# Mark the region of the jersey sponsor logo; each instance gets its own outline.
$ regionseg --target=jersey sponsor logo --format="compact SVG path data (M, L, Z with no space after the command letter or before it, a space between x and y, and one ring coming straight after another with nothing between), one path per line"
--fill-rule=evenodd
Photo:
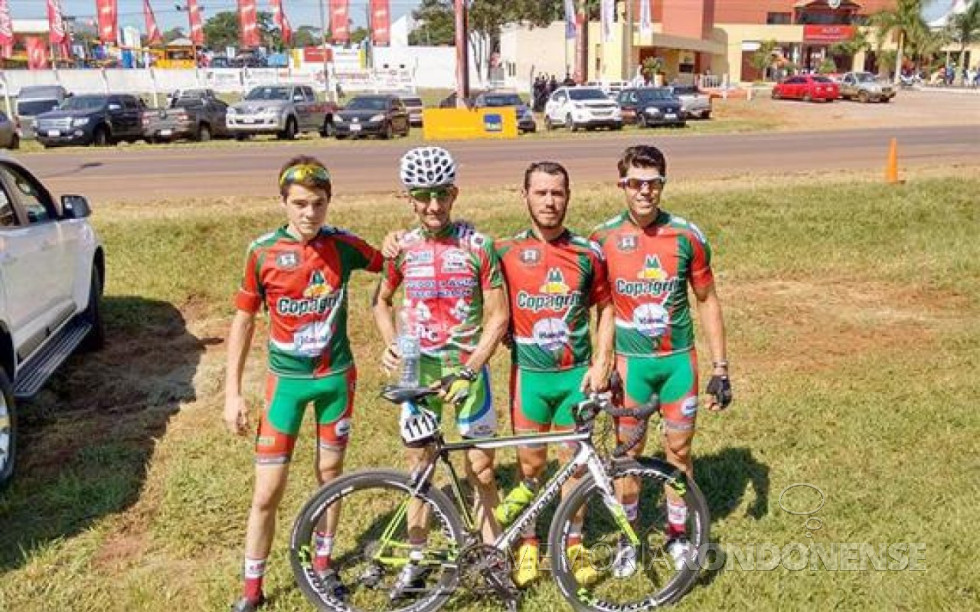
M339 298L339 293L335 293L333 289L326 281L320 270L314 270L311 276L307 286L304 290L302 299L296 299L289 297L280 297L276 303L276 311L279 315L300 317L311 314L321 314L337 305Z
M426 264L434 264L434 254L433 250L429 249L428 250L412 251L407 254L405 260L406 265L410 265L417 264L421 265Z
M582 302L582 295L580 291L570 291L570 287L566 283L560 268L550 268L547 274L545 282L539 289L540 293L536 294L522 290L517 293L517 304L519 308L536 312L543 310L563 311Z
M426 266L424 265L418 265L416 266L409 266L406 268L405 275L406 278L430 278L435 276L435 267L431 265Z
M691 417L695 415L698 409L698 397L690 397L683 402L681 406L681 414L686 417Z
M275 446L276 440L274 436L259 436L256 440L256 445L262 447L270 447Z
M645 295L660 295L673 292L681 286L681 280L677 277L669 277L663 268L657 255L647 255L642 269L638 272L637 278L641 280L633 281L620 278L615 279L614 285L616 293L629 297L637 297Z
M651 338L657 338L665 334L669 326L669 313L662 305L654 303L643 304L636 308L633 314L633 322L635 329L644 335Z
M638 248L639 238L637 234L625 234L619 236L617 240L617 249L621 252L625 253L634 251Z
M569 287L565 282L563 274L560 268L550 268L547 274L546 280L539 290L543 293L548 294L565 294L569 292Z
M441 257L442 261L441 269L443 273L454 273L465 272L467 269L468 258L467 253L459 249L452 249L444 252Z
M519 259L521 263L529 267L537 265L541 262L542 254L540 249L536 248L527 248L520 251Z
M457 321L462 322L467 320L471 310L470 304L466 301L462 299L458 299L454 306L451 310L450 313Z
M411 300L425 300L447 298L458 298L471 299L478 284L477 279L470 277L460 277L447 279L409 280L405 281L405 293Z
M546 350L554 350L562 348L568 344L570 336L570 330L567 324L563 319L553 318L547 318L538 321L534 324L532 332L535 344Z
M644 266L640 271L637 276L639 279L655 281L661 281L666 279L667 275L661 265L659 257L655 255L647 255L645 258Z
M277 254L275 262L276 268L284 270L288 270L295 269L299 264L299 257L297 253L292 251L288 251Z

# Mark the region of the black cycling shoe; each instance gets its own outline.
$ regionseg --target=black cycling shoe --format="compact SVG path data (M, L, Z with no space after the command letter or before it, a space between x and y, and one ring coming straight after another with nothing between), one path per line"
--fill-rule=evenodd
M266 600L263 594L258 600L252 600L243 596L237 602L231 606L231 612L256 612L261 607L265 605Z
M349 593L347 587L342 583L336 570L331 567L323 572L318 572L317 575L325 589L336 599L340 601L345 601Z

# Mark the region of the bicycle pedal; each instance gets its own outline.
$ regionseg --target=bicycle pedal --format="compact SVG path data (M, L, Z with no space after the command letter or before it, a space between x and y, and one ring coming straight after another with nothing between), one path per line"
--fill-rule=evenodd
M377 589L383 579L383 571L381 567L375 564L373 564L364 570L358 580L359 583L367 588L372 589Z

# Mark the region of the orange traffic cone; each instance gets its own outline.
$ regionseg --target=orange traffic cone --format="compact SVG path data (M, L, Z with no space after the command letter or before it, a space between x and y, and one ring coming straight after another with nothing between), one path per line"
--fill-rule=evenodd
M897 138L891 138L890 147L886 166L885 177L887 183L892 184L900 183L898 176L897 155Z

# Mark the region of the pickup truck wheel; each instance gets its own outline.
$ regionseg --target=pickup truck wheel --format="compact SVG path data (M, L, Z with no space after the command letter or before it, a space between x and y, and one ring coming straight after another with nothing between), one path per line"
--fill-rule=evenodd
M11 383L5 371L0 368L0 491L10 482L14 470L16 454L16 424L15 403Z
M394 131L392 123L388 122L385 126L382 136L383 139L388 140L392 139L394 136Z
M277 138L284 140L292 140L296 137L297 130L295 118L289 117L286 122L285 129L277 134Z
M15 133L12 137L11 141L9 145L9 149L16 150L20 148L20 140L19 136ZM887 101L887 97L885 100Z
M700 119L705 120L706 120L710 119L711 113L710 111L704 111L700 117Z
M82 349L87 352L96 351L102 349L105 343L105 330L101 307L102 293L102 280L97 267L93 266L91 275L88 305L82 316L92 327L82 344Z
M889 103L891 100L891 98L887 96L884 96L881 98L881 102L884 103ZM15 148L17 147L13 147L11 148Z
M201 124L198 129L196 136L196 140L200 142L205 142L210 141L212 136L210 128L207 124Z
M93 145L97 147L104 147L110 145L110 140L108 130L104 127L101 126L96 128L93 134Z
M869 101L869 96L867 92L862 90L858 92L858 101L862 103L868 103Z

